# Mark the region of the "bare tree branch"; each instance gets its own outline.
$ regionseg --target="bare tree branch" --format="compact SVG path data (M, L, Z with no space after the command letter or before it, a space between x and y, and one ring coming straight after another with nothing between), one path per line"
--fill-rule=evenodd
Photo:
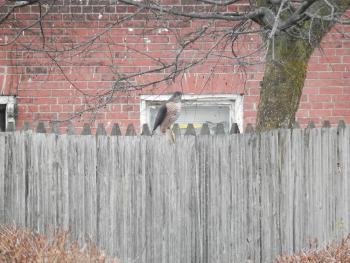
M223 1L207 0L198 0L201 2L208 4L210 4L218 6L227 6L238 2L241 0L233 0Z
M299 8L286 20L280 25L278 26L279 30L284 30L294 25L305 17L305 12L311 5L317 1L318 0L305 0L307 1L303 1Z
M12 40L6 43L2 44L0 44L0 46L7 46L11 45L16 42L16 40L20 37L22 33L31 28L32 28L38 24L40 25L42 20L49 14L50 10L55 4L56 0L53 0L50 6L49 6L44 14L40 14L39 18L36 21L29 25L19 30L19 32L14 36ZM21 5L21 7L31 4L31 3L28 3L24 5ZM37 1L36 1L32 3L34 3L39 2Z
M219 20L234 21L238 21L257 18L265 15L266 9L264 8L259 8L252 12L244 13L216 13L212 12L204 13L198 13L192 12L194 13L181 12L173 8L160 5L153 2L149 2L130 0L118 0L122 3L135 6L146 9L156 11L161 13L165 13L176 16L185 17L196 19L206 20L210 19Z

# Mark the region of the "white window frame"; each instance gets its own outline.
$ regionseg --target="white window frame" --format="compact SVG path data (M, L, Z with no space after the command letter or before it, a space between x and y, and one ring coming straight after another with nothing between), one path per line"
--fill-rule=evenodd
M6 105L5 118L5 127L7 131L8 125L9 123L13 123L13 127L15 127L15 112L16 98L13 96L0 96L0 104L4 104Z
M182 95L182 101L189 102L193 101L197 104L212 105L228 105L230 114L229 127L231 127L233 122L235 122L238 124L240 131L243 131L243 95L229 94L221 94L205 95L203 94L199 95L187 94ZM150 103L155 102L161 102L166 101L170 98L171 94L169 95L140 95L141 102L140 109L140 120L141 126L145 123L149 123L150 118L149 113L150 113L147 107Z

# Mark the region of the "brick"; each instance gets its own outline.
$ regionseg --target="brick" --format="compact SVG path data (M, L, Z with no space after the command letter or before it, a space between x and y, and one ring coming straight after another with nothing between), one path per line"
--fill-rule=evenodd
M338 86L343 86L348 85L347 81L343 79L307 79L305 82L305 86L312 87L320 87Z
M343 74L344 73L338 72L321 72L323 73L319 73L318 76L319 79L337 79L342 78Z
M28 111L31 112L38 112L39 110L39 106L37 105L28 105Z
M128 115L128 119L130 119L139 120L140 116L140 113L136 112L129 112Z
M50 97L51 95L51 90L45 90L39 89L41 90L36 89L30 90L24 89L26 90L21 90L19 91L19 95L25 97Z
M312 108L312 104L308 102L301 102L299 105L299 110L304 109L311 109Z
M123 113L121 112L117 113L113 112L115 113L107 113L106 116L107 119L117 120L120 119L128 119L128 113Z
M53 112L61 112L62 110L62 105L50 105L50 111Z
M57 104L57 99L55 98L34 98L34 103L39 104Z
M342 58L342 62L345 63L350 63L350 56L343 56Z
M332 57L320 57L319 59L319 63L324 63L328 64L333 63L341 63L342 61L342 57L338 56L334 56Z
M57 118L59 120L67 120L73 118L71 117L75 117L73 113L58 113Z
M26 69L26 73L29 74L47 74L48 70L47 71L47 67L27 67Z
M257 96L244 96L244 102L247 103L257 102L259 99Z
M338 102L341 101L350 101L350 95L335 95L333 96L332 97L332 101Z
M333 116L350 116L350 109L336 109L334 110L333 111Z
M350 66L345 64L334 64L336 65L332 65L332 67L331 67L333 71L348 71L350 70Z
M116 11L116 6L110 5L109 6L105 6L104 12L109 13L115 13Z
M56 90L52 89L51 92L53 97L66 97L73 96L75 93L75 91L70 89Z
M62 112L73 112L73 105L62 105Z
M17 101L18 104L30 104L34 103L34 99L33 98L29 98L17 97L16 101Z
M338 49L330 48L326 48L322 50L323 56L326 57L334 56L339 53L336 53L336 50Z
M82 8L82 12L85 13L92 13L93 12L92 9L93 11L92 7L93 6L83 6Z
M17 120L22 121L28 121L28 120L32 121L34 119L33 115L35 114L29 113L28 112L26 113L19 114L19 115L17 119Z
M123 105L122 108L123 113L125 111L133 111L133 105Z
M336 87L323 87L319 89L319 94L341 94L342 92L342 88Z
M15 14L16 19L21 20L38 20L38 15L36 14L22 14L16 13L18 14Z
M39 108L39 112L50 112L50 105L40 105Z
M58 114L56 113L34 113L33 118L34 116L34 120L40 120L44 121L57 120L57 118Z
M310 108L315 109L324 109L324 104L326 103L321 102L323 103L319 103L315 102L314 103L310 103Z
M80 104L82 103L82 99L78 97L61 97L57 98L57 103L60 104Z
M245 119L247 117L255 117L256 116L256 112L254 111L245 111L244 114Z
M309 100L311 103L314 102L328 102L332 100L332 98L330 96L326 95L309 95Z
M332 110L330 109L319 109L315 110L310 110L310 116L321 116L323 117L327 116L331 116L332 114Z
M120 112L121 110L121 105L109 105L109 110L112 112Z
M338 56L342 56L347 55L345 56L350 56L350 48L346 49L336 49L336 55Z
M70 6L70 13L82 13L82 6Z
M296 118L305 117L309 117L309 110L298 110L296 116Z
M339 109L350 109L350 101L346 102L335 102L333 103L334 107L334 108Z
M350 94L350 87L345 87L343 90L343 94Z
M319 90L321 89L317 88L305 87L303 89L303 94L311 94L315 95L319 94Z

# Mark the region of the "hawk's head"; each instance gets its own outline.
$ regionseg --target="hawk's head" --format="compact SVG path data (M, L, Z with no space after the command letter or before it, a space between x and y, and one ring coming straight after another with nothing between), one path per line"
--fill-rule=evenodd
M178 91L176 91L169 99L168 101L176 102L180 102L181 101L182 93Z

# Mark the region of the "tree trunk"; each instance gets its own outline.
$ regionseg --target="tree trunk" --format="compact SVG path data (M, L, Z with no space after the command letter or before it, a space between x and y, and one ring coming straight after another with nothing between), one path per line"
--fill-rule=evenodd
M334 24L334 22L316 20L312 22L312 29L310 21L306 21L298 27L304 30L309 34L311 33L310 39L296 38L284 32L278 32L270 41L265 69L264 77L261 83L260 101L258 109L256 127L258 131L265 131L278 128L291 128L295 120L295 115L298 109L306 76L308 61L313 52L314 48L318 46L323 38L329 31ZM317 10L316 14L325 15L330 15L330 8L326 5L324 1L318 1L309 10ZM350 0L334 0L333 4L337 7L337 13L341 14L346 11L350 4ZM268 6L268 0L258 0L259 6Z
M295 39L284 33L282 33L274 37L270 42L264 76L261 86L260 99L257 117L257 131L264 131L284 127L291 127L295 120L295 115L298 108L307 71L307 67L309 59L314 49L307 41L299 39Z

